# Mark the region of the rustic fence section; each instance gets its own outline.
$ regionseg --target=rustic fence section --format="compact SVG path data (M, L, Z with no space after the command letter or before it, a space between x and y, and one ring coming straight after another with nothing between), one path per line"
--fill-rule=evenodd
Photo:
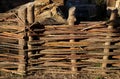
M110 19L110 26L109 23L101 22L81 22L81 24L77 25L69 24L71 25L55 25L45 26L41 25L38 23L32 25L28 27L26 24L30 25L33 21L33 19L28 20L28 16L33 17L32 12L28 15L29 14L20 15L24 13L29 13L25 11L29 11L33 11L33 6L28 9L26 8L28 7L23 6L18 12L18 16L16 16L19 22L17 25L11 26L1 26L0 29L4 29L4 31L0 32L0 70L19 74L23 75L27 73L30 74L39 70L43 70L47 73L77 73L85 71L100 72L115 72L120 70L120 34L118 24L116 27L116 23L111 22L115 22L114 11L112 15L113 15L112 19ZM23 13L20 12L23 11ZM28 4L31 5L33 4Z
M98 72L99 70L100 74L102 71L103 73L110 72L114 72L119 70L120 68L120 64L119 66L120 60L119 59L120 51L119 53L120 48L119 43L120 40L118 39L120 38L119 27L114 23L116 19L116 11L112 11L111 17L109 22L108 23L102 22L84 22L78 25L73 25L70 21L70 25L61 25L43 26L39 24L40 23L34 25L29 28L32 30L28 31L29 37L28 46L29 44L28 50L32 52L30 53L32 54L28 55L29 60L28 61L28 72L33 72L37 70L44 70L45 72L52 73L73 73L87 71ZM72 19L68 20L74 22L72 17Z
M29 59L30 59L28 63L29 65L28 70L29 72L39 70L44 70L45 72L52 73L73 73L85 71L89 71L96 72L100 71L100 73L103 72L112 72L119 71L120 68L119 63L120 63L119 56L120 54L119 49L120 51L119 41L120 35L118 29L119 31L119 27L118 27L111 29L108 28L108 25L104 24L104 22L85 22L78 25L59 25L45 26L37 25L37 28L36 25L35 25L31 27L33 32L29 32L29 35L33 38L31 42L30 40L29 43L31 46L30 50L33 51L31 55L29 55ZM72 70L72 68L76 68L78 70L74 71ZM111 42L111 44L107 44L106 46L106 42ZM70 42L71 39L75 41L74 42ZM71 62L71 60L73 60L76 62ZM105 37L107 36L111 37L109 38ZM107 64L105 65L103 67L103 64ZM105 51L105 50L109 50L110 51ZM107 58L107 59L104 58L108 57Z
M23 26L19 27L17 24L18 24L16 15L14 14L11 15L15 17L13 18L12 18L7 19L11 25L7 24L0 25L0 30L1 28L0 33L0 69L1 71L10 72L18 74L25 74L25 69L22 69L26 67L25 65L26 61L25 62L24 47L25 45L23 44L24 40L24 36L23 32L19 33L19 32L24 30L24 26L22 27ZM13 21L17 22L16 23L16 24L12 25ZM1 23L2 24L4 21L1 22Z
M0 44L0 69L1 71L10 72L22 75L26 75L27 63L27 57L28 59L27 55L28 53L27 46L28 48L27 43L27 39L28 39L26 35L27 35L26 30L27 26L33 23L34 21L34 7L33 3L28 3L30 4L27 4L23 6L22 6L18 9L17 13L5 13L1 14L0 19L0 41L1 39Z

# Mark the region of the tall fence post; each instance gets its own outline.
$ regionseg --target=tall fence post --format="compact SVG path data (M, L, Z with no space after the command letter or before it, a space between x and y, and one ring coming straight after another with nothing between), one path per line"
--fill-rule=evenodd
M112 41L106 41L104 45L105 45L104 52L105 56L104 54L103 59L104 62L102 64L102 69L105 70L103 69L107 68L108 63L105 61L109 60L109 55L106 54L109 54L111 52L109 46L110 48L111 42ZM111 22L109 26L108 24L108 29L110 30L114 29L113 21L115 20L117 16L117 12L115 8L114 10L111 10L110 22ZM106 39L111 39L112 38L109 34L110 33L112 32L108 32L108 34L106 37ZM103 73L105 73L104 71ZM108 48L107 49L107 47L108 47Z
M31 2L26 5L27 9L27 21L29 25L33 23L34 21L34 17L35 19L34 14L34 2ZM32 36L30 35L30 31L28 31L28 49L31 50L32 49L32 45L30 43L32 40ZM28 53L28 56L32 54L32 52L30 50Z
M19 62L20 64L18 66L18 70L17 71L22 75L26 75L26 62L27 64L26 59L27 59L26 56L27 58L26 54L27 55L25 51L26 47L27 47L26 42L26 34L25 30L26 32L27 18L27 7L25 6L23 6L19 8L18 11L19 22L18 23L19 26L24 27L24 32L20 33L22 36L23 37L18 40L19 47L18 52L19 56L21 56L21 58L19 58Z
M73 25L74 25L74 24L76 20L75 15L74 15L76 7L71 7L69 10L69 15L67 21L70 26ZM77 59L72 59L72 57L73 57L77 54L72 53L71 56L71 61L72 65L71 70L74 72L78 71L77 70L76 66L75 68L76 60ZM75 41L76 40L72 39L71 38L70 43L75 42ZM74 49L74 47L69 48L72 49ZM69 35L73 35L75 34L71 34Z

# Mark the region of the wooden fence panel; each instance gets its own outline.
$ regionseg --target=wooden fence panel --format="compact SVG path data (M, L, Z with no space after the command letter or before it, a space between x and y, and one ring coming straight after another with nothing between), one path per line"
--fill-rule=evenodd
M39 26L39 28L37 28L34 26L31 27L33 32L32 33L30 30L29 35L34 39L28 43L32 46L31 50L33 53L28 57L30 57L28 70L30 72L38 70L42 70L48 73L48 72L51 73L77 73L87 71L91 71L95 72L100 71L100 73L103 72L112 72L119 71L120 67L119 65L120 61L119 60L118 61L120 52L119 51L120 47L119 40L120 36L119 33L118 28L113 29L109 29L103 25L104 26L97 26L90 28L92 26L87 26L83 24L79 24L81 25L71 25L73 26L66 25L62 25L44 26ZM111 42L115 44L109 45L105 45L105 42ZM114 50L106 53L104 53L105 48L106 49ZM105 60L102 58L106 56L107 56L111 57L107 60ZM107 62L107 65L104 69L102 65L102 64ZM74 72L71 69L73 67L78 69ZM71 60L75 60L76 61L75 63L71 63ZM71 39L75 40L74 42L70 42ZM102 22L98 22L98 24L102 25ZM106 38L106 36L110 36L112 38ZM32 50L35 49L36 47L36 50ZM85 29L88 28L89 28L90 29Z
M24 40L25 35L24 34L25 26L18 26L19 17L18 19L17 14L13 13L10 14L12 15L6 16L2 19L7 19L0 22L0 71L8 72L22 75L23 75L27 74L25 72L27 71L23 68L26 68L25 63L26 63L25 58L26 60L25 56L24 47L25 45L22 43L25 42L25 38ZM2 24L4 21L6 24ZM8 22L12 25L7 24L7 23ZM5 15L4 13L3 15Z
M21 23L17 23L16 27L14 24L13 28L10 28L10 26L0 27L0 28L1 32L0 33L0 70L7 72L10 72L19 74L23 75L28 74L30 74L39 70L41 70L47 73L77 73L87 71L98 72L99 70L100 74L102 71L103 73L110 72L115 72L120 70L120 31L119 33L120 28L118 27L114 27L114 25L108 25L107 23L103 22L81 22L81 24L77 25L50 25L46 26L40 25L36 25L34 24L30 26L25 25L26 19L28 19L26 13L24 17L24 21L21 21ZM30 23L27 24L30 24L33 22L33 19L29 19ZM28 12L33 10L32 6ZM19 21L21 17L16 17ZM30 15L32 18L31 12L30 13L29 17ZM26 12L26 6L25 8L24 12L25 10ZM111 19L109 20L113 20L115 19Z

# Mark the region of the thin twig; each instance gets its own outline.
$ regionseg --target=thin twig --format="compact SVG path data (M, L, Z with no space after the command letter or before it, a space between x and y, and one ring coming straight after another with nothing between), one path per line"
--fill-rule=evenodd
M102 23L96 24L82 29L81 31L85 31L85 30L88 30L93 28L104 27L104 26L101 26L101 25L106 25L106 22L102 22ZM100 26L99 26L100 25Z

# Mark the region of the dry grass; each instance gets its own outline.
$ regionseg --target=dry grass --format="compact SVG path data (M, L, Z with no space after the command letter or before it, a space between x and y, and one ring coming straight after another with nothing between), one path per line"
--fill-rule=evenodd
M73 74L59 74L47 73L43 73L40 71L36 72L34 75L30 75L26 77L22 77L22 76L10 73L3 73L3 71L0 75L0 79L120 79L120 72L118 73L112 73L104 75L100 74L85 73Z

